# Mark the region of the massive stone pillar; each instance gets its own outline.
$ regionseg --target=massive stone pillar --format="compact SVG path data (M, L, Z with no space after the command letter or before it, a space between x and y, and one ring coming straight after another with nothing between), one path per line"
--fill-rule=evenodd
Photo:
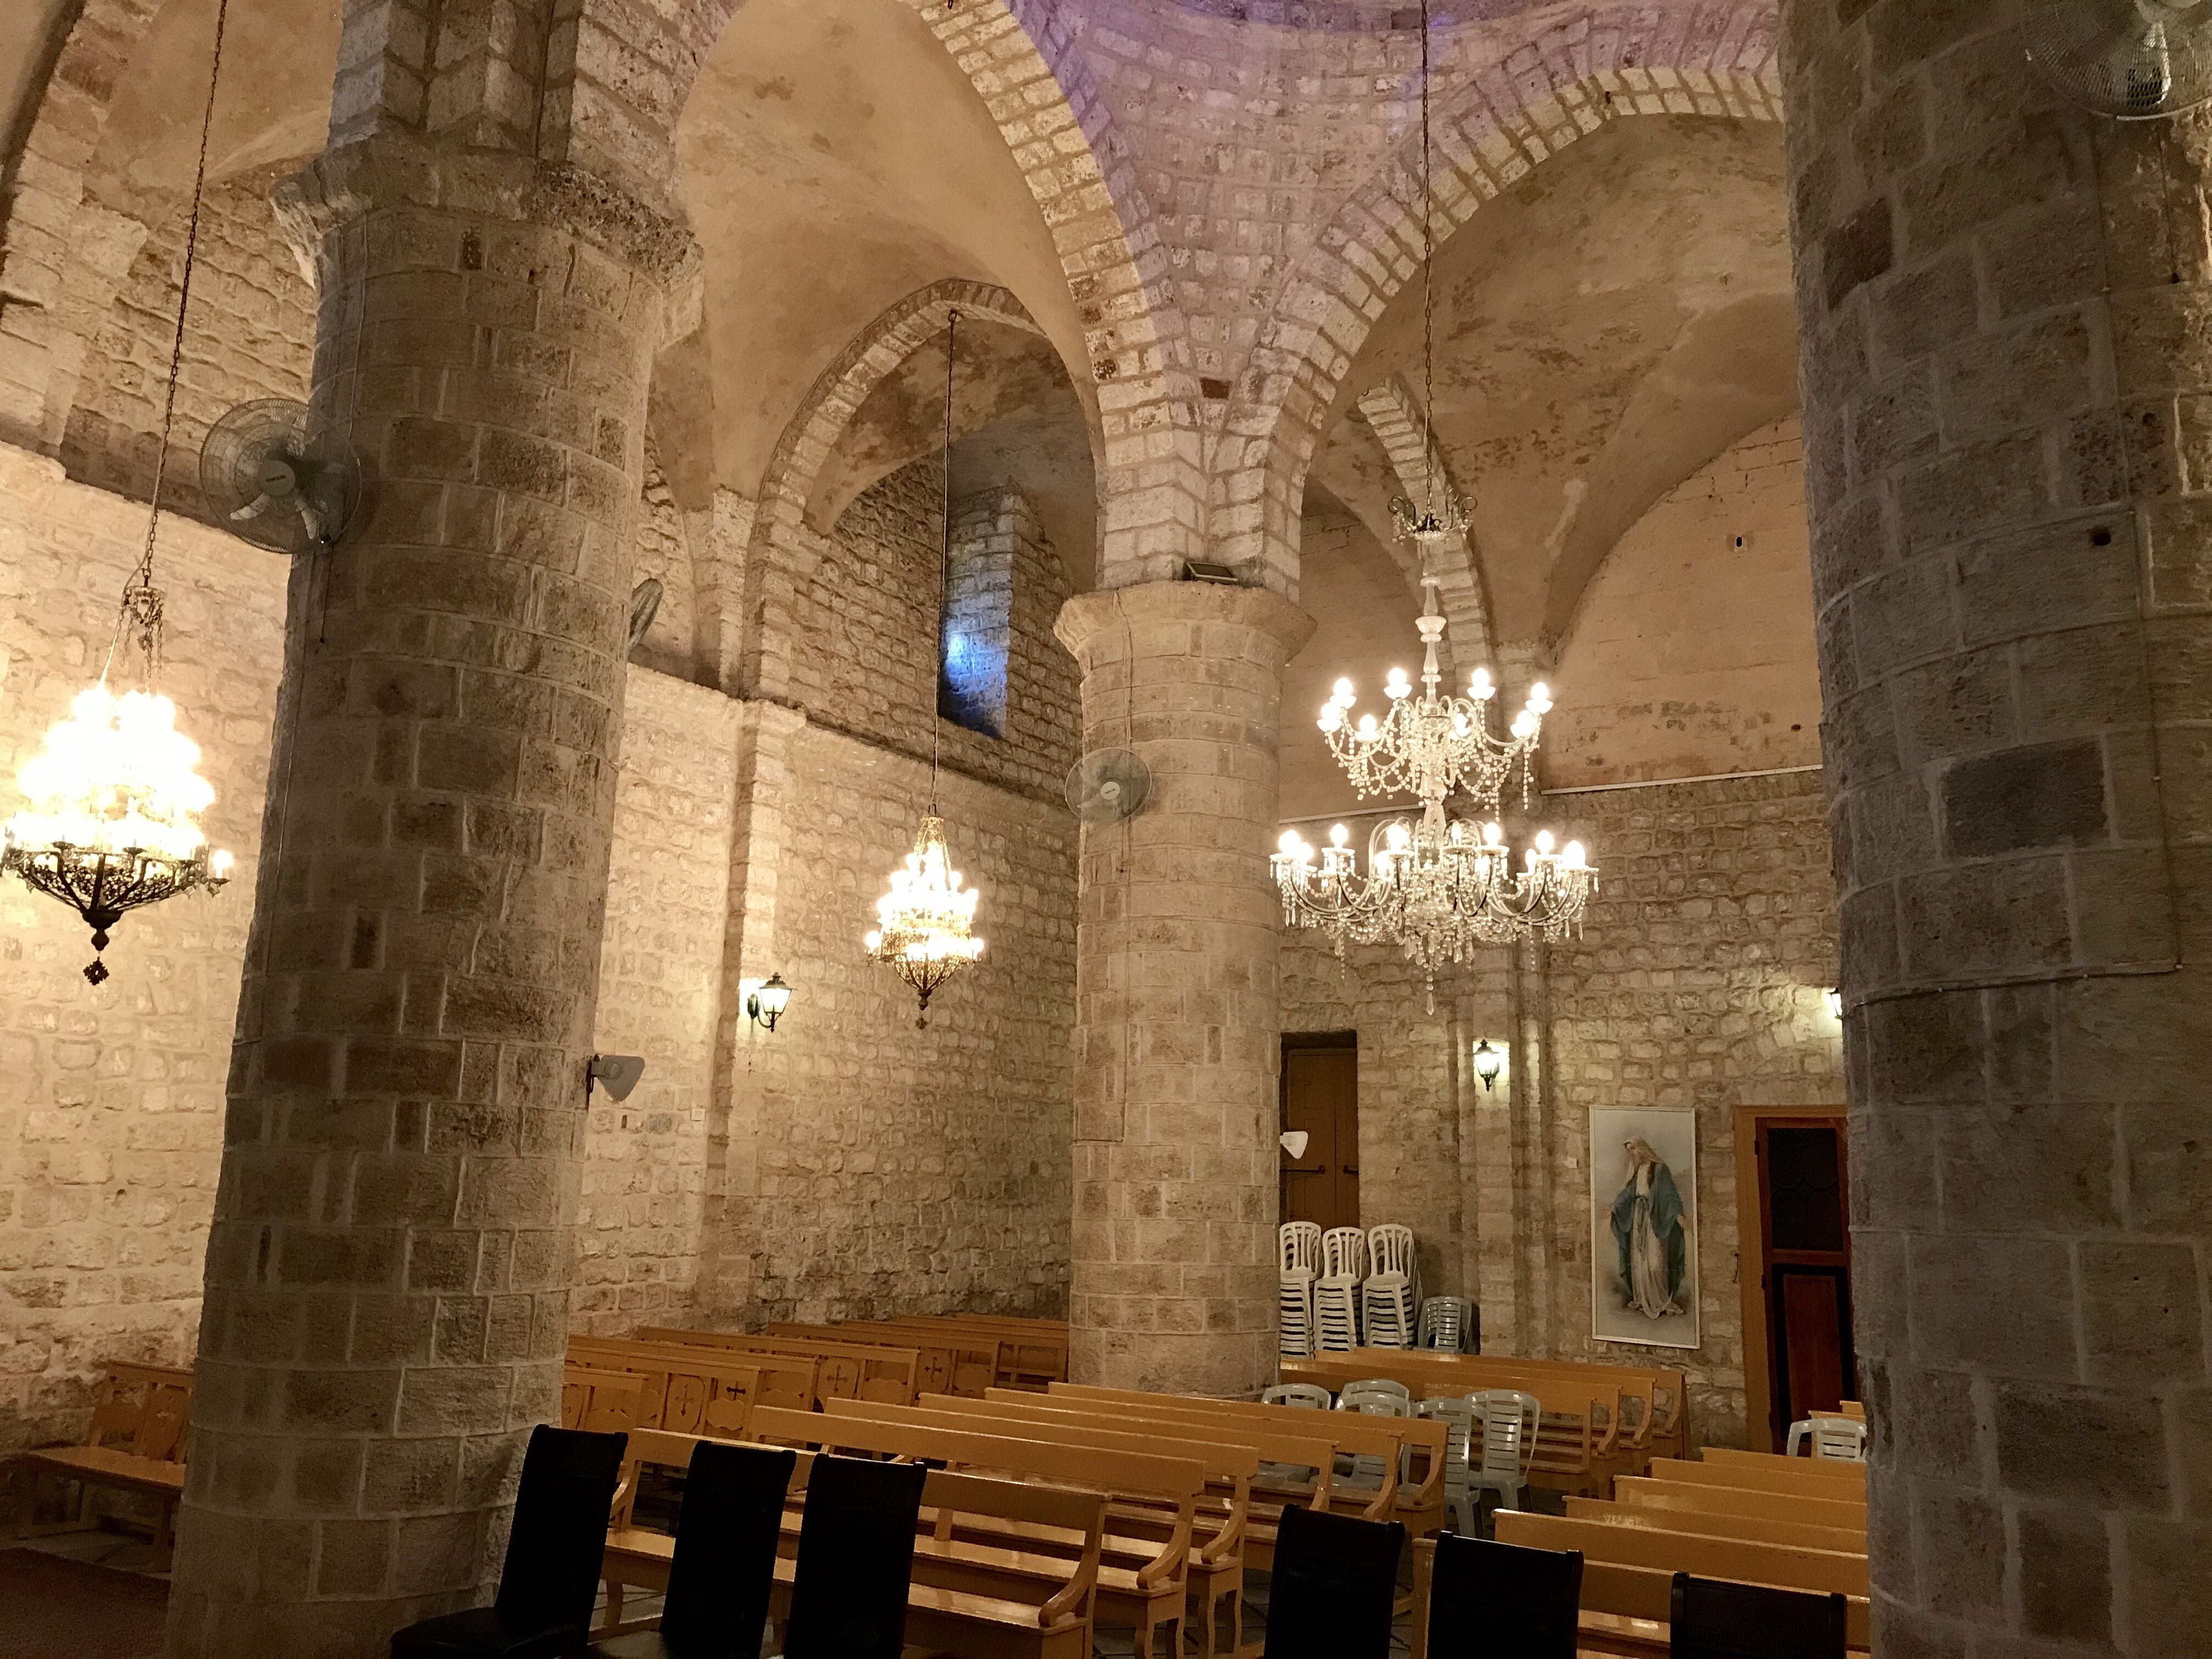
M1876 1651L1890 1655L2203 1652L2212 1615L2212 1423L2204 1273L2212 1259L2212 401L2211 115L2126 125L2059 106L2025 59L2009 8L1887 0L1787 0L1786 67L1814 561L1848 1017L1857 1342L1875 1432L1871 1484Z
M1139 815L1117 824L1087 825L1083 836L1078 956L1071 1366L1078 1381L1227 1396L1251 1395L1273 1379L1275 1340L1273 1231L1277 1213L1278 904L1269 869L1278 815L1278 719L1281 668L1311 633L1312 622L1283 599L1261 590L1163 582L1082 594L1063 609L1057 632L1082 667L1084 748L1133 747L1152 768L1152 795Z
M647 375L690 240L603 185L514 155L440 153L394 136L337 149L283 191L279 204L316 253L320 307L314 393L319 425L351 437L374 479L373 516L341 548L296 564L268 817L241 1001L197 1371L191 1459L173 1597L170 1653L232 1659L375 1654L397 1625L477 1600L497 1569L520 1455L532 1425L554 1417L568 1322L571 1237L613 807Z

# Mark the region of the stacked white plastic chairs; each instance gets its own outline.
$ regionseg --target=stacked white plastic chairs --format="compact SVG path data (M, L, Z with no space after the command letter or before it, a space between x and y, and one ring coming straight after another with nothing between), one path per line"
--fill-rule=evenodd
M1811 1455L1817 1460L1865 1462L1866 1458L1867 1430L1864 1423L1842 1416L1815 1413L1809 1418L1792 1424L1788 1440L1788 1455L1795 1457L1809 1440Z
M1414 1237L1410 1227L1391 1224L1376 1226L1366 1234L1368 1272L1361 1289L1366 1345L1373 1347L1410 1348L1415 1345L1419 1301Z
M1439 1296L1423 1298L1419 1308L1417 1345L1419 1348L1453 1352L1465 1352L1471 1322L1471 1305L1465 1298Z
M1519 1510L1536 1448L1540 1406L1536 1397L1512 1390L1491 1390L1467 1396L1480 1428L1480 1458L1470 1455L1469 1493L1486 1489L1498 1492L1500 1507Z
M1279 1353L1290 1357L1306 1357L1316 1352L1314 1288L1320 1265L1322 1230L1311 1222L1294 1221L1283 1224L1279 1231Z
M1362 1283L1367 1276L1366 1235L1357 1227L1332 1229L1322 1235L1321 1274L1313 1285L1315 1344L1316 1352L1345 1352L1360 1346L1359 1299Z

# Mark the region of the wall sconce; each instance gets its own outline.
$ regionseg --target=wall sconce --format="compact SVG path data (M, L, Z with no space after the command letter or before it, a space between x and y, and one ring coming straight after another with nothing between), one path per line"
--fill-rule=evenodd
M1279 1145L1285 1154L1294 1162L1303 1158L1310 1143L1310 1135L1308 1131L1297 1130L1284 1132L1279 1136Z
M765 1025L770 1034L774 1033L778 1021L789 1005L793 991L777 973L753 989L747 998L746 1009L749 1018L756 1024Z
M643 1057L633 1055L602 1055L592 1056L587 1067L586 1080L587 1099L595 1084L603 1086L617 1103L626 1100L641 1079L647 1065Z
M1831 1017L1840 1021L1844 1012L1843 997L1839 988L1831 988L1824 992L1825 1005Z
M1493 1091L1497 1081L1504 1068L1505 1058L1504 1053L1492 1045L1486 1038L1478 1042L1473 1055L1473 1067L1486 1092Z

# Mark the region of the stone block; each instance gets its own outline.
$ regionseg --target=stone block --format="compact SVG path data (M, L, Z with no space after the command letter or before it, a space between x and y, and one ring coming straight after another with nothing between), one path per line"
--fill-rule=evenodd
M2166 1510L2170 1492L2166 1441L2158 1399L2146 1394L2001 1379L1993 1384L1998 1478L2008 1491L2103 1510L2154 1514ZM2057 1420L2068 1424L2068 1434L2051 1437L2046 1425Z
M1942 772L1941 797L1943 850L1954 859L1990 857L2057 848L2097 846L2110 839L2103 748L2094 741L2082 741L2007 750L1952 761ZM1991 732L2001 741L2006 732Z
M2052 1286L2069 1284L2070 1267L2064 1243L2030 1238L1993 1238L1947 1234L1918 1236L1911 1241L1911 1279L1912 1350L1915 1359L1930 1366L1972 1365L1998 1376L2071 1378L2075 1366L2072 1300L2052 1296ZM1998 1427L2002 1450L2006 1433L2021 1434L2001 1414ZM2019 1485L2007 1466L2007 1486Z

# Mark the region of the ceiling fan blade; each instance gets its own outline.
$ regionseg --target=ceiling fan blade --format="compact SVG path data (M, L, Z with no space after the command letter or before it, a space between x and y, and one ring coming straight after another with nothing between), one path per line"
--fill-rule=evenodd
M259 494L255 499L229 514L228 518L231 522L242 522L260 517L274 505L273 499L265 494Z

